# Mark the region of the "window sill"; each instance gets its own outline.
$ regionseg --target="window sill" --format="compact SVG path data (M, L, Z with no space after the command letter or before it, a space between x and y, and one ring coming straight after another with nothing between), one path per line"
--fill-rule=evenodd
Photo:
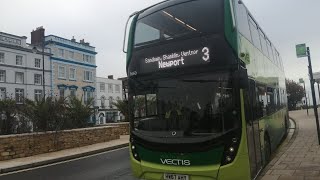
M92 83L94 82L91 80L83 80L83 82L87 82Z
M69 79L69 81L78 81L75 79Z
M60 77L57 78L60 80L66 80L66 78Z

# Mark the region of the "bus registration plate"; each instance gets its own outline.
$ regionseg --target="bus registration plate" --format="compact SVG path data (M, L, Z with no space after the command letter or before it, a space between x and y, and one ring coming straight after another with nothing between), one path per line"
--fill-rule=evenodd
M189 176L187 175L173 174L164 173L164 180L189 180Z

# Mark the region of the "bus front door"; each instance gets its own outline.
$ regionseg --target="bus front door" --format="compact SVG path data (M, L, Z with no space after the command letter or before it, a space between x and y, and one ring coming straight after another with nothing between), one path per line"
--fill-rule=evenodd
M250 164L251 176L252 179L255 179L259 172L261 171L262 167L262 159L260 139L260 133L258 116L255 115L256 111L257 103L255 83L254 81L250 80L249 83L249 88L246 90L244 90L245 112L247 125L247 132L248 152Z

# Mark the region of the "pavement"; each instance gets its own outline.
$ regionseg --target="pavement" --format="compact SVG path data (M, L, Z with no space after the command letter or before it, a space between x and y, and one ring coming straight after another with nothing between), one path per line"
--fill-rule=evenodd
M30 168L33 168L50 164L69 160L96 154L128 146L129 138L128 134L120 137L120 139L114 140L107 142L90 145L76 148L69 149L48 153L27 157L21 158L5 161L0 161L0 179L3 174ZM128 154L128 150L126 153Z
M290 111L289 114L290 118L294 120L296 125L296 129L291 139L290 139L283 143L278 149L270 163L266 166L259 179L264 180L320 180L320 147L318 143L316 125L313 109L309 109L309 117L306 113L306 110Z

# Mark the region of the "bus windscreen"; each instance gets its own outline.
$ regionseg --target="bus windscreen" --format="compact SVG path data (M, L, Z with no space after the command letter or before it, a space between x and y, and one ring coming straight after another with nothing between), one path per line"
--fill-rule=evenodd
M170 40L180 37L188 35L197 34L204 34L222 32L222 13L223 5L222 1L204 0L199 0L197 1L189 1L173 6L168 7L158 11L146 15L143 13L140 15L136 25L134 43L134 47L141 47L147 45L152 44L163 41Z
M134 130L142 132L152 132L153 136L157 136L162 137L166 136L167 132L175 131L181 136L185 137L190 136L202 136L218 134L240 126L240 121L238 117L239 112L237 112L236 104L235 91L232 86L232 81L227 73L218 73L214 75L206 75L195 77L185 77L165 79L161 79L149 81L132 81L133 87L133 109L135 120L135 126Z

